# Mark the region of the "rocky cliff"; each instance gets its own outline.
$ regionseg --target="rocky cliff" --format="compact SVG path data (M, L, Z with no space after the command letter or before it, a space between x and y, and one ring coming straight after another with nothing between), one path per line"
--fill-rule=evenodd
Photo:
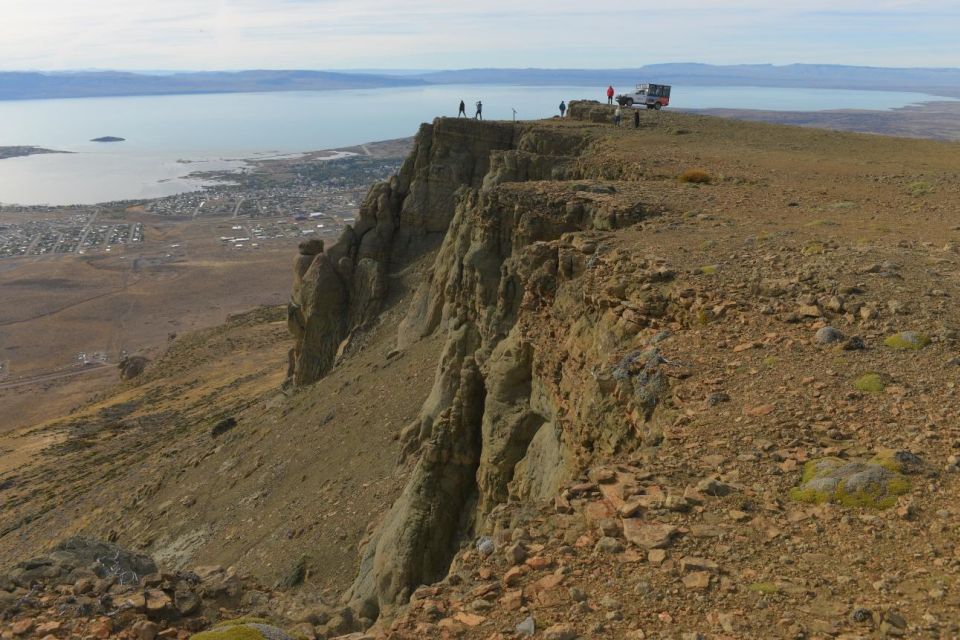
M297 386L315 382L329 371L344 340L376 316L386 295L388 271L416 255L437 245L445 232L453 215L455 194L462 186L479 187L488 171L491 150L513 148L522 136L522 129L508 124L493 123L478 125L450 120L440 120L422 126L416 138L414 149L395 178L372 187L363 203L356 224L347 228L338 241L329 247L316 240L302 243L295 265L295 283L288 310L288 325L297 342L290 355L289 378Z
M620 191L578 178L584 171L580 158L591 142L590 130L441 119L421 129L414 151L397 177L370 190L358 223L328 249L309 241L300 248L289 323L297 342L292 355L294 384L307 384L330 370L345 339L376 317L387 290L387 273L443 238L428 276L413 296L397 336L400 349L439 331L446 339L431 392L418 417L402 434L404 449L414 466L407 487L366 544L350 600L363 616L372 619L406 601L415 587L443 576L460 540L479 529L492 509L510 499L549 498L594 455L613 453L626 442L637 443L668 389L655 348L634 352L619 365L619 374L599 373L620 344L614 327L625 322L584 283L604 263L602 233L639 222L655 213L637 190ZM631 322L648 323L645 317L665 314L667 301L641 290L671 277L654 265L620 294L639 297ZM611 393L620 399L624 410L609 411Z

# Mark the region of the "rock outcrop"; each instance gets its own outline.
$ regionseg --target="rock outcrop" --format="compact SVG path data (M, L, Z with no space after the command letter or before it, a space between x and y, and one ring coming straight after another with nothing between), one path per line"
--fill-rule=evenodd
M590 141L585 134L553 132L530 124L439 119L420 128L412 152L395 177L372 188L361 207L357 223L347 228L335 244L327 248L320 239L303 242L295 264L295 282L288 310L288 323L296 343L290 355L289 379L296 387L309 384L324 376L334 364L346 338L378 316L387 293L389 274L441 243L453 219L464 190L475 191L508 182L556 179L576 174L576 157Z
M321 240L309 240L302 244L295 265L295 282L288 310L288 324L296 343L290 355L289 379L296 386L308 385L324 376L334 364L338 350L345 339L376 316L387 293L387 281L390 270L439 244L453 216L456 192L462 187L480 187L488 171L491 151L513 149L523 139L524 127L507 123L479 123L441 119L421 127L412 152L397 175L371 189L362 205L356 225L347 227L337 242L327 248Z
M296 344L291 356L292 383L304 386L329 372L348 337L377 316L388 291L388 272L441 242L429 275L414 295L398 333L399 349L440 330L446 337L433 388L418 417L401 435L413 469L405 490L365 546L350 601L361 619L374 619L407 600L415 587L443 576L460 540L481 528L488 513L510 498L548 498L590 458L644 438L644 427L667 390L655 349L638 354L600 380L594 373L604 365L616 340L610 333L620 316L608 314L605 302L585 301L582 282L601 261L599 244L587 237L639 222L650 213L640 193L613 194L609 186L573 182L581 174L580 155L592 142L588 131L529 124L479 123L442 119L422 128L413 152L396 178L372 188L356 225L327 250L318 240L302 244L289 316ZM605 412L610 401L624 404L624 411ZM563 346L553 343L559 335L569 339ZM662 311L663 304L652 304L650 312ZM651 267L651 280L664 276Z
M150 361L146 357L138 355L131 355L123 358L117 367L120 372L120 379L124 381L131 380L143 373Z

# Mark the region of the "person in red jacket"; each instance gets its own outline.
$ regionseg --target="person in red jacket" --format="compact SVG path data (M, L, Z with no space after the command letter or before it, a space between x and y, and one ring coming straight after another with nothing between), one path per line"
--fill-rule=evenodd
M607 91L608 105L612 105L613 104L613 100L615 93L614 89L612 85L608 87Z

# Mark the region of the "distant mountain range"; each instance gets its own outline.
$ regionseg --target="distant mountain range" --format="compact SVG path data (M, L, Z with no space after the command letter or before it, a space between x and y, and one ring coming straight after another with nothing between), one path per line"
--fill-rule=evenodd
M407 76L435 84L463 83L468 84L489 84L603 86L609 84L629 86L639 82L648 82L695 86L741 86L796 87L929 92L940 95L960 96L960 68L893 68L798 64L781 66L769 65L736 65L722 66L694 63L651 64L641 67L601 70L565 69L476 69L429 72Z
M504 69L500 68L433 71L330 72L297 70L256 70L232 72L175 72L156 74L104 71L88 72L0 72L0 100L114 96L382 88L453 84L478 84L598 86L628 87L640 81L693 86L746 86L913 91L960 98L960 68L892 68L797 64L783 66L767 65L739 65L721 66L693 63L673 63L614 69Z
M153 95L256 92L380 88L424 85L426 81L407 77L392 77L368 74L297 70L252 70L235 72L178 72L163 75L109 71L95 72L0 72L0 100Z

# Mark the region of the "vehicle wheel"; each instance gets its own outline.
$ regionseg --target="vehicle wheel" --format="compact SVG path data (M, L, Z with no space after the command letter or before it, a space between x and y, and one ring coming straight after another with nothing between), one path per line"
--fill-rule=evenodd
M647 106L646 104L646 109L649 110L653 108L653 106L648 104Z
M660 109L661 111L662 105L659 103L655 103L653 106L654 109L659 111Z
M633 99L631 98L627 98L625 102L625 106L629 107L633 107L634 103Z

